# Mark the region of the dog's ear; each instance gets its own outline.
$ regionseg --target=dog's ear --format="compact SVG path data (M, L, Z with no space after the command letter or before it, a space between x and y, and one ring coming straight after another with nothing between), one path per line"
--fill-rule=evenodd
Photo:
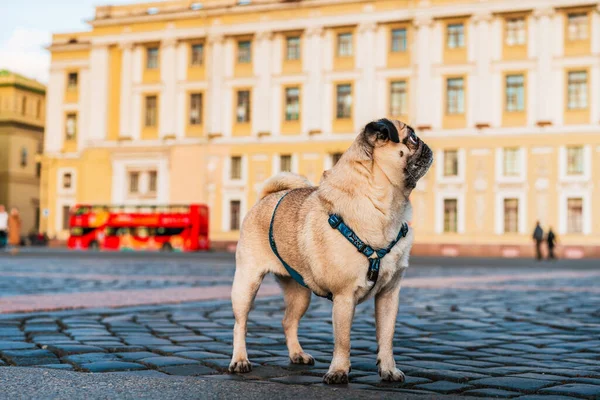
M377 121L371 122L364 127L364 132L369 142L373 143L376 141L385 141L390 140L395 143L400 143L398 131L395 126L390 120L384 118Z

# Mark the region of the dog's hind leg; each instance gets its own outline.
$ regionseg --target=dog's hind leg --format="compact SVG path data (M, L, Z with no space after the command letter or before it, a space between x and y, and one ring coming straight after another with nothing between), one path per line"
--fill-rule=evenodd
M309 354L304 352L298 340L298 328L300 320L308 308L311 298L311 291L299 284L290 277L282 277L278 276L277 279L283 289L286 308L282 323L284 330L290 359L293 364L314 364L314 358Z
M232 304L235 321L233 339L233 355L229 367L229 371L241 373L250 372L252 368L248 358L246 347L247 322L249 313L255 298L266 272L259 267L260 263L255 263L253 257L249 257L238 252L236 259L236 270L232 290Z

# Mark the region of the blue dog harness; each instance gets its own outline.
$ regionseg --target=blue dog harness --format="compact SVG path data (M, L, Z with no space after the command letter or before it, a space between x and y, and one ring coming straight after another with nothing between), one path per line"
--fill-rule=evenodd
M404 222L395 240L390 243L386 248L375 250L364 242L355 234L353 230L346 225L341 217L332 213L328 220L329 224L332 228L337 230L362 254L369 260L369 266L367 274L367 279L372 282L374 287L377 281L379 274L381 259L390 252L395 245L404 237L408 234L409 229L408 224ZM279 200L274 209L270 224L269 233L269 240L272 251L277 257L293 279L302 286L310 289L301 275L282 259L279 253L274 239L273 230L276 212L283 199L294 190L291 190L282 196ZM326 296L318 295L317 296L326 298L332 301L334 296L329 292Z

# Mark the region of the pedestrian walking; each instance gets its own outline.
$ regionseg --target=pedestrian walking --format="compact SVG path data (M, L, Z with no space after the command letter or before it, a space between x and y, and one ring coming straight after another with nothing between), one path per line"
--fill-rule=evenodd
M544 237L544 233L539 221L537 221L536 226L533 233L533 239L535 243L536 255L536 259L541 262L542 258L541 248Z
M9 218L4 205L0 204L0 249L2 249L6 246L7 242L8 221L8 217Z
M552 227L550 227L546 238L548 250L548 260L552 260L556 259L554 251L557 242L556 237L552 229Z
M13 207L11 210L10 215L8 219L8 243L11 248L11 254L16 255L18 251L21 241L21 219L17 208Z

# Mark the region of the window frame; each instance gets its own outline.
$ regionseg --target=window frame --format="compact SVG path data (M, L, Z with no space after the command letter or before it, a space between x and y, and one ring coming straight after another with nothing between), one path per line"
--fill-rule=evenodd
M284 120L286 123L291 122L296 122L300 121L301 107L301 102L300 98L301 94L301 90L300 86L289 86L284 88ZM294 98L289 95L289 92L294 90L298 91L295 97L297 103L296 104L297 112L296 110L295 119L293 113L289 113L289 107L294 105L288 101Z
M446 80L446 115L452 116L457 115L465 115L465 77L447 77ZM452 108L451 111L451 105L453 104L451 100L453 93L456 98L455 100L456 104L456 109ZM460 87L451 87L451 82L457 82L460 81L461 83Z
M526 83L525 74L521 73L510 73L505 75L505 103L504 112L511 113L524 112L526 109L526 100L525 85ZM511 82L511 78L520 78L520 82ZM515 104L511 101L511 98L516 99Z
M300 35L290 35L285 37L285 61L300 61L302 57L301 51L302 49L302 41ZM291 45L291 41L297 41L297 43ZM289 57L292 53L295 57ZM294 50L291 53L290 50Z
M78 132L78 114L75 112L67 112L65 118L65 141L73 141L77 140ZM69 132L69 122L70 120L74 121L73 124L73 132L71 135Z
M188 126L199 126L203 125L203 109L204 105L203 92L190 92L189 95L188 118ZM196 105L198 109L194 109L194 99L195 97L199 98ZM193 113L197 111L197 116L195 119Z
M504 197L502 202L503 206L503 233L508 234L518 234L520 231L520 202L518 197ZM516 203L516 207L512 211L516 210L516 214L514 214L515 220L510 222L508 219L511 215L507 214L507 203L512 202ZM511 224L507 224L508 221Z
M566 38L568 42L586 41L590 39L590 18L589 11L574 11L566 13ZM582 24L584 20L586 22Z
M465 40L465 22L451 22L446 25L446 43L445 48L451 50L463 49L466 47ZM460 29L457 28L460 27Z
M158 128L158 95L156 94L148 94L144 96L144 121L143 128ZM154 105L150 108L150 100L153 100ZM153 110L153 114L151 114L151 110Z
M160 50L159 46L147 46L146 49L146 57L145 70L158 70L160 67Z
M76 71L71 71L67 73L67 91L70 92L74 92L78 90L79 84L79 73ZM75 77L74 82L72 85L71 77L73 76Z
M190 67L201 67L204 65L205 57L205 48L204 43L192 43L190 46ZM197 47L198 48L202 49L200 51L196 51ZM197 55L200 54L198 59Z
M229 173L228 175L229 181L237 182L242 181L244 177L243 174L243 156L234 155L229 157ZM233 168L237 165L239 167L239 173L237 168ZM235 161L239 161L238 165Z
M567 112L568 111L587 110L589 107L589 73L587 69L568 70L567 72L566 105ZM578 80L573 79L572 83L572 76L578 75L577 74L585 76L585 80L578 79ZM573 96L579 96L576 98Z
M442 224L442 234L454 234L459 233L459 199L451 197L446 197L442 199L442 208L443 206L442 215L443 219ZM453 228L455 229L450 229L452 224L451 224L449 219L450 215L447 216L447 203L451 203L449 202L453 202L454 206L454 215Z
M252 39L239 39L237 41L236 52L237 50L236 56L236 60L237 64L252 64ZM244 46L247 44L247 47Z
M527 16L515 16L513 17L506 17L505 22L504 45L510 47L525 46L527 43ZM515 27L515 23L517 23Z
M236 92L235 115L235 120L236 124L247 124L251 122L251 114L252 108L251 110L252 100L252 91L249 89L237 89ZM242 103L242 93L247 93L246 103ZM245 114L244 118L240 118L240 110L243 106Z
M408 29L405 27L398 27L390 29L390 53L404 53L408 51ZM395 36L395 34L395 33L403 32L403 34L398 37ZM397 39L401 42L396 42ZM399 46L394 46L397 44Z
M340 58L353 57L354 55L354 33L349 31L345 31L343 32L338 32L336 38L336 57Z
M405 79L394 79L389 82L389 116L394 117L404 116L408 115L409 110L408 97L408 81ZM394 96L395 94L400 96L399 102L401 103L398 108L400 109L400 113L396 113L394 110ZM398 85L402 86L396 93L394 90L394 85Z
M335 104L336 108L335 117L336 120L348 120L353 118L353 83L336 83L335 86L335 91L336 95ZM340 88L349 86L349 90L347 93L343 93L344 98L350 98L349 104L342 104L345 100L341 100L340 93Z

